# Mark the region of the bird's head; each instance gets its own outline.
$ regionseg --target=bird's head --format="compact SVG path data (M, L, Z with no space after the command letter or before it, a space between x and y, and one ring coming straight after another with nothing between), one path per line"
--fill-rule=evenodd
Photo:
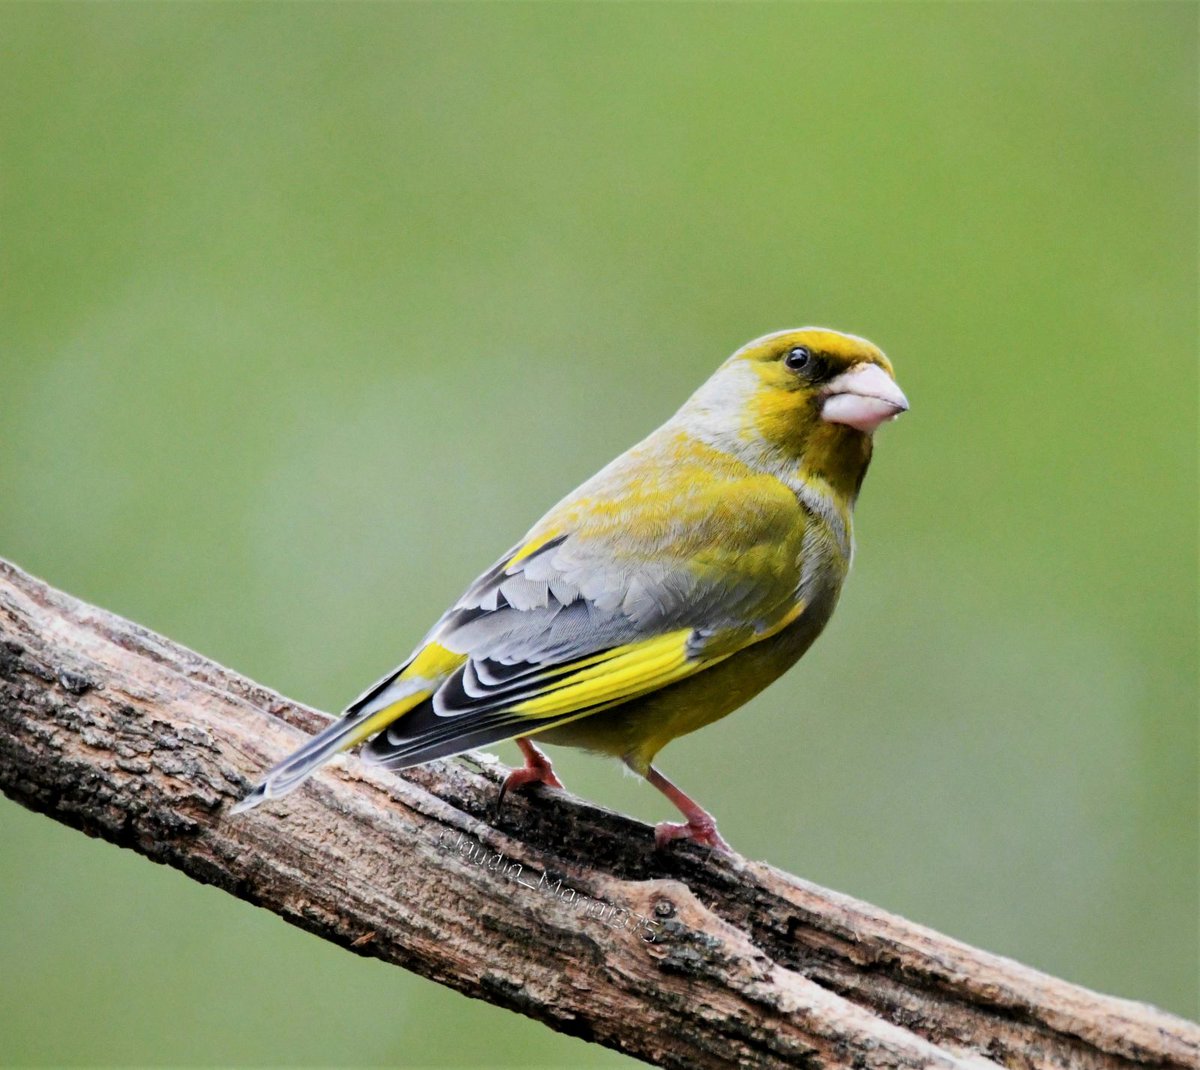
M738 454L763 450L783 463L793 463L835 483L852 485L855 493L870 457L872 433L883 423L908 410L908 402L896 382L891 362L879 348L863 338L828 329L807 327L776 332L752 341L735 352L685 406L681 414L705 437Z
M907 400L896 383L891 363L880 349L864 338L816 327L777 332L759 339L739 349L720 371L753 379L754 388L744 415L765 439L783 446L790 440L800 439L821 423L838 425L869 435L882 423L909 409Z

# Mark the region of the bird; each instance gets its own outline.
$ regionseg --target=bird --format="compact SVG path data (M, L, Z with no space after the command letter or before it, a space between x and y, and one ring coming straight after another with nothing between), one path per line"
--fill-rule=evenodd
M658 849L680 840L731 853L711 814L661 772L654 761L666 744L730 714L774 681L804 654L825 627L837 602L854 553L852 512L870 462L875 430L910 408L886 354L867 339L827 328L807 327L771 332L740 347L658 428L553 506L442 615L406 660L365 691L331 724L278 764L234 808L238 813L292 791L334 755L364 743L359 755L369 763L400 770L512 738L523 753L524 765L508 773L499 794L533 785L563 788L551 761L533 740L615 757L665 795L685 819L655 826Z

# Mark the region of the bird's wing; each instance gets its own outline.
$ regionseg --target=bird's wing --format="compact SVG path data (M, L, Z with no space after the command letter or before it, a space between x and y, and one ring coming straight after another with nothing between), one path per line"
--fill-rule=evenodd
M515 736L527 735L604 709L684 679L779 631L798 616L804 517L793 495L777 482L758 476L716 480L707 475L667 501L663 495L618 493L622 510L610 516L591 501L587 512L553 511L529 537L475 582L432 631L414 657L395 674L383 679L347 711L361 719L358 740L380 731L364 751L369 758L400 768Z

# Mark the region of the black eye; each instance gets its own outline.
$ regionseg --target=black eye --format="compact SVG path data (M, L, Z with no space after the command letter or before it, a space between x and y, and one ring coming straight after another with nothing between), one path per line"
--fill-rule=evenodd
M784 362L788 368L794 371L802 371L809 367L812 360L812 353L806 346L798 346L790 349L785 355Z

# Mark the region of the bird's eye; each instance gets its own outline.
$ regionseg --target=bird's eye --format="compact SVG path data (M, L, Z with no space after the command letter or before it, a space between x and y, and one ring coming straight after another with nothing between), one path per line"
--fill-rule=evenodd
M785 355L784 362L788 368L794 371L802 371L808 367L812 359L811 351L806 346L797 346L790 349Z

